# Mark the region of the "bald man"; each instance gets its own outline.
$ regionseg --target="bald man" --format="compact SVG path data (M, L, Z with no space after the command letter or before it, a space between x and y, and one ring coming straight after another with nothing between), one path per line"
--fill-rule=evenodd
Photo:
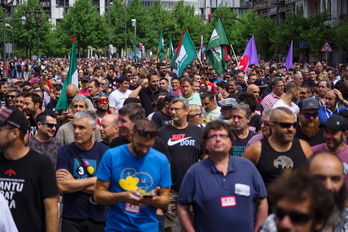
M257 85L253 84L250 84L247 88L247 92L254 95L257 103L256 104L255 113L259 115L262 115L262 113L264 109L262 105L263 104L258 103L258 102L260 98L260 89Z
M268 138L257 142L252 145L245 150L243 157L250 159L255 164L261 175L266 185L267 186L283 173L287 173L307 163L307 160L313 153L310 146L306 141L294 138L296 131L296 121L294 115L290 109L284 107L280 107L273 110L270 116L269 129L270 127L271 134Z
M106 144L104 145L110 146L112 140L117 137L119 136L118 121L118 116L117 116L113 114L108 114L102 118L100 125L100 134L103 141L101 143Z
M66 95L68 99L69 105L70 105L73 98L77 95L79 95L79 93L77 87L73 84L69 84L66 88Z
M329 119L328 118L334 115L338 115L340 111L345 110L343 109L348 109L347 107L339 107L338 104L343 97L342 96L341 92L337 89L332 89L334 90L329 90L325 95L325 105L321 106L319 110L318 109L319 119L321 122L325 122Z

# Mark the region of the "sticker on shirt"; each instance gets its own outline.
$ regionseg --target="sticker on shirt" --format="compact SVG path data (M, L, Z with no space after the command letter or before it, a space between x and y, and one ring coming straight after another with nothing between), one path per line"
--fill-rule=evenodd
M229 207L236 206L236 201L235 196L228 196L226 197L221 197L220 199L221 203L221 207Z
M248 185L237 183L235 185L235 193L236 195L245 196L247 197L250 196L250 186Z
M139 213L140 211L140 206L134 205L131 204L127 202L125 205L125 211L132 213Z

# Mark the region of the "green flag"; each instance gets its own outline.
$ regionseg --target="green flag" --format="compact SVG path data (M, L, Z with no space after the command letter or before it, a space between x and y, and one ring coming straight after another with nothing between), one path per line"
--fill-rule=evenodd
M160 36L158 44L158 57L160 61L163 61L164 57L164 42L163 33L163 29L161 29L160 34Z
M168 54L171 58L171 63L170 61L169 67L172 67L173 63L175 60L175 54L172 41L172 37L170 34L169 39L168 50Z
M41 62L42 62L42 54L40 50L38 56L38 61Z
M218 18L218 20L216 24L208 44L208 46L205 54L207 59L214 69L218 75L220 75L226 72L228 68L228 53L230 45L230 43L221 18Z
M136 47L134 42L133 40L132 44L133 58L135 62L137 57L136 51Z
M190 36L188 31L187 29L184 33L181 43L179 41L179 44L176 53L177 51L173 72L174 72L179 76L177 77L181 77L182 73L187 67L194 60L197 55L197 52Z
M67 96L66 95L66 89L69 84L74 84L78 89L78 77L77 62L75 46L74 41L75 43L76 37L74 36L72 40L72 45L70 57L70 62L69 71L64 83L61 93L56 106L56 111L69 109L69 105Z

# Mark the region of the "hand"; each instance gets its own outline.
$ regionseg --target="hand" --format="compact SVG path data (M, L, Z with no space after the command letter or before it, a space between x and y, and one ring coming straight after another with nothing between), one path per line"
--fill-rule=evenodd
M148 79L143 79L142 83L141 84L142 87L147 87L148 85Z
M152 205L154 202L156 200L158 191L160 188L158 185L154 190L150 191L149 194L146 195L151 195L155 197L146 197L142 196L141 199L142 204L145 205Z
M126 193L126 202L127 202L133 205L141 205L142 202L140 200L141 198L136 196L136 195L140 196L140 193L134 190L130 190L124 193Z
M56 176L57 180L61 181L70 179L74 179L70 172L68 170L64 169L60 169L56 171Z
M343 97L341 92L337 89L333 89L333 91L336 95L339 101L343 100Z

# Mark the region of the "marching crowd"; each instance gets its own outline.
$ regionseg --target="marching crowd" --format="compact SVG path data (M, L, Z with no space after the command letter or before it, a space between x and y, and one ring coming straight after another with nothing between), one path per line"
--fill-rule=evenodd
M227 73L218 76L207 60L196 60L178 77L166 61L147 58L136 62L127 58L114 59L78 59L78 86L71 84L68 59L47 59L43 62L28 60L9 60L6 66L1 66L0 99L0 231L94 232L105 231L172 231L173 227L181 226L184 231L260 231L264 232L289 231L348 231L348 212L347 208L348 172L348 65L330 66L324 62L298 63L287 69L279 62L261 60L259 65L250 65L245 71L239 70L235 62L229 61ZM70 109L59 109L61 98L66 98ZM178 216L181 225L176 225Z

